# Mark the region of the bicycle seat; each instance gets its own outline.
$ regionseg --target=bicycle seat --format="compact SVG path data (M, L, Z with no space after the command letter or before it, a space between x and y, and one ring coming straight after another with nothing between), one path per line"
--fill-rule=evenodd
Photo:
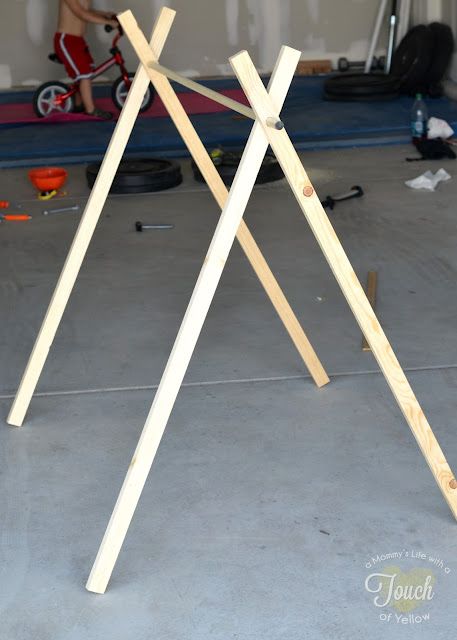
M48 55L48 59L53 62L60 64L62 64L61 60L59 58L55 52L53 52Z

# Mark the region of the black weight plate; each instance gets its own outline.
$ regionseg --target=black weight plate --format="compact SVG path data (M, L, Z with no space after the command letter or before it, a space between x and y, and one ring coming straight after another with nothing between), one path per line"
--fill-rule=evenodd
M393 100L399 98L400 95L398 91L388 93L376 94L356 95L350 94L343 94L335 95L328 93L324 91L324 100L328 101L343 102L360 102L383 101Z
M179 164L171 161L157 158L147 158L143 159L129 159L121 161L109 193L137 193L159 191L164 190L179 185L182 181L181 169ZM90 164L86 169L86 176L90 189L94 183L101 165L100 163Z
M428 26L434 38L434 45L431 63L427 73L428 83L428 93L436 97L442 94L440 84L450 64L454 48L454 38L452 30L449 26L435 21Z
M401 84L401 91L407 93L412 93L419 92L428 86L428 73L432 62L434 45L434 37L432 31L426 25L417 25L410 30L402 40L393 55L390 73L398 78Z
M394 93L398 90L398 80L392 76L378 73L368 74L360 73L358 74L349 74L337 75L327 79L324 85L324 90L327 95L332 95L335 99L339 96L362 97L367 96L371 97Z
M262 163L260 170L256 179L256 184L262 184L282 179L284 176L283 172L278 162L274 156L270 155L266 155ZM224 153L222 164L215 166L225 185L230 186L236 173L241 157L241 153ZM205 181L200 171L192 159L192 168L195 180L203 183Z

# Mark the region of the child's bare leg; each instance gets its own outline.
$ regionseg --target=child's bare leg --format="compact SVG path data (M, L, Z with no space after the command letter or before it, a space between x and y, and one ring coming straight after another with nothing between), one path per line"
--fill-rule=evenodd
M95 107L92 94L92 84L90 78L84 78L80 80L79 89L84 106L87 113L91 113L94 111Z

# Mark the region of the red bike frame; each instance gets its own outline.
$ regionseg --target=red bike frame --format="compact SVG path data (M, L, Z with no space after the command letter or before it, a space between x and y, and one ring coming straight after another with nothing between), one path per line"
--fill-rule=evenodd
M119 28L118 31L112 42L112 46L109 52L113 55L109 59L102 63L94 69L91 79L97 77L110 68L115 65L119 66L125 85L129 90L131 83L122 54L117 44L123 33ZM61 107L66 101L71 96L78 92L79 88L79 80L71 84L68 92L56 95L54 100L57 107Z

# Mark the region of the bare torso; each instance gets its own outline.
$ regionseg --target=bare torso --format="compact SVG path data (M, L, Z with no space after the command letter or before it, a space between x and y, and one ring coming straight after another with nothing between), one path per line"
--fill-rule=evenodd
M86 26L86 22L77 17L71 10L64 0L59 0L58 32L78 36L84 36ZM90 0L79 0L80 5L85 9L90 9Z

